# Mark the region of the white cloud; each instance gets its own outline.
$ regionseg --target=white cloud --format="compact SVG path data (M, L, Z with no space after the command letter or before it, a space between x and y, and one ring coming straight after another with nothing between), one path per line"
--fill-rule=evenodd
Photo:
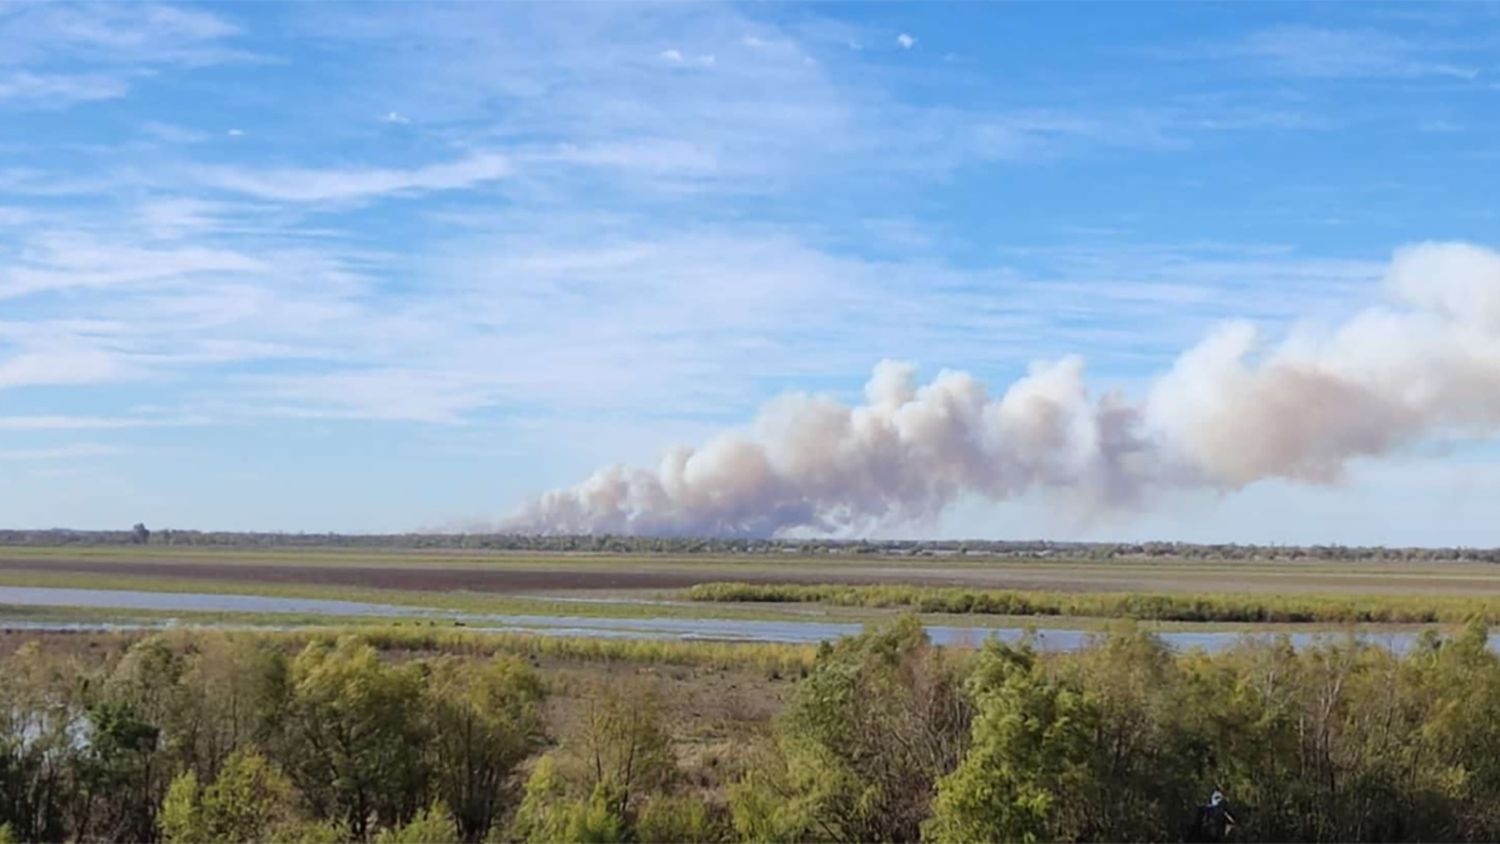
M7 358L0 358L0 389L44 385L77 385L98 383L122 379L131 372L129 365L118 356L102 350L61 346L38 352L26 352Z
M246 195L259 199L288 202L333 202L363 199L382 195L463 189L504 178L512 174L508 157L495 153L475 153L459 160L409 169L337 169L291 168L264 170L228 167L200 167L193 174L199 184L216 190Z
M700 54L690 57L686 55L677 49L667 49L656 54L659 60L666 63L676 65L690 64L703 67L712 67L716 65L716 57L712 54Z
M190 144L204 142L212 137L209 133L176 124L159 121L147 121L141 125L140 129L142 133L167 143L180 144Z
M1435 76L1474 79L1478 73L1476 69L1435 57L1420 44L1379 31L1363 29L1336 29L1305 26L1280 26L1266 29L1253 33L1235 48L1234 52L1263 62L1272 69L1289 75L1320 78L1362 78Z
M97 63L146 66L168 64L196 66L251 56L224 45L226 41L239 34L239 28L224 18L205 11L158 5L124 7L114 4L77 5L46 3L19 3L0 10L0 42L8 45L0 63L22 64L60 57L69 58L82 57Z
M395 111L389 111L381 117L381 121L386 123L402 125L410 124L411 120L406 116Z
M11 431L107 430L165 427L180 427L206 423L207 419L203 417L176 417L172 418L77 416L14 416L0 417L0 430Z
M185 196L153 197L138 204L135 210L142 228L153 237L160 240L175 240L191 234L213 230L221 225L220 216L233 211L223 204Z
M61 108L76 104L125 97L135 82L155 76L163 67L202 66L257 58L229 45L240 30L223 18L208 12L159 4L150 5L35 3L24 2L0 5L0 72L0 97L0 106L35 108Z
M325 38L348 39L382 50L417 37L434 46L421 54L390 50L377 78L369 80L383 112L389 102L420 101L432 122L453 121L489 127L471 141L482 148L508 144L519 169L522 158L554 149L677 144L715 162L711 172L676 173L651 159L641 172L618 166L612 176L630 196L650 187L671 193L710 189L764 193L821 183L839 189L904 178L914 171L945 173L969 165L1080 154L1102 147L1162 149L1182 148L1191 133L1251 127L1229 122L1254 104L1238 101L1173 110L1079 105L1047 109L963 108L900 101L858 66L863 57L845 50L861 33L827 22L774 25L726 4L671 4L640 9L595 3L579 8L570 26L522 7L487 4L449 6L443 14L414 14L409 7L386 5L353 21L336 6L321 6L315 24ZM599 202L597 175L554 169L520 173L512 185L546 201L585 186ZM662 68L710 67L713 73L661 73ZM727 43L747 47L731 54L706 48ZM606 49L593 34L618 32ZM968 68L934 71L963 76ZM513 104L497 114L495 103Z
M52 448L30 449L14 449L0 450L0 461L44 461L89 459L120 454L120 448L98 444L81 443L72 445Z
M33 105L60 107L80 102L114 99L124 96L129 90L129 84L122 78L99 74L41 74L22 71L0 76L0 102L21 101Z
M58 233L42 237L12 268L0 273L0 300L65 289L119 286L205 274L220 275L253 272L263 269L265 265L257 259L229 250L192 245L169 248L145 248L129 244L103 243L83 233ZM193 213L180 207L176 209L162 209L161 213L176 216L179 227L185 223L184 212ZM164 220L148 220L146 225L162 225Z
M903 49L909 50L917 44L917 39L907 33L903 32L896 37L896 43Z

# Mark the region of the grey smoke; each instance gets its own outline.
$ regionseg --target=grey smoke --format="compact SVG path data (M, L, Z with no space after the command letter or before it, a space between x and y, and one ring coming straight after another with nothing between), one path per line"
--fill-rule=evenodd
M1227 323L1181 356L1140 401L1088 390L1079 357L1034 365L1029 374L997 394L966 372L945 371L921 385L911 364L884 360L874 368L861 405L847 406L825 396L794 393L770 401L746 430L722 433L700 446L672 448L654 469L611 465L572 487L539 495L510 520L507 527L525 532L773 536L791 531L846 534L933 519L963 495L1001 501L1036 489L1086 511L1125 510L1147 504L1154 490L1196 488L1231 491L1270 477L1310 483L1336 483L1354 458L1379 456L1432 436L1487 437L1500 430L1500 253L1461 243L1423 243L1398 250L1383 282L1385 301L1328 330L1297 329L1276 344L1263 343L1253 324Z

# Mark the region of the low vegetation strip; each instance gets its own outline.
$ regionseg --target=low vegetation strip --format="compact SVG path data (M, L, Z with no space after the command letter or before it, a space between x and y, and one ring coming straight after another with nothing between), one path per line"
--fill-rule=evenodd
M924 613L976 614L1018 616L1062 616L1086 618L1127 618L1156 621L1280 623L1459 623L1475 620L1500 623L1500 601L1489 598L1427 596L1313 596L1149 593L1079 593L885 585L854 586L830 584L811 585L722 582L696 585L685 592L688 599L703 602L754 603L813 603L844 607L908 609Z
M682 666L707 669L748 669L789 676L801 674L816 661L816 645L751 642L680 641L652 639L623 639L557 636L515 631L494 631L397 623L379 624L312 625L292 630L256 630L245 628L217 631L186 627L156 633L162 640L180 644L218 635L249 638L296 648L318 641L330 642L342 637L352 637L382 653L476 657L504 655L575 662ZM93 640L114 642L120 649L144 636L142 631L125 630L92 634ZM26 631L11 631L11 636L24 636Z
M353 635L380 651L406 651L485 656L501 654L592 662L615 662L689 666L703 668L748 668L796 675L814 663L817 653L816 646L778 643L746 643L559 637L518 632L494 632L407 626L382 626L287 632L283 635L295 641L333 638L337 635Z

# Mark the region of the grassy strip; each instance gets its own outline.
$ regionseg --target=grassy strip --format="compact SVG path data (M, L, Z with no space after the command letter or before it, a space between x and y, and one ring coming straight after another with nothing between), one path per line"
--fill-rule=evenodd
M1138 593L1076 593L882 585L861 586L727 583L710 583L692 587L684 594L692 601L743 603L816 603L834 606L873 608L905 608L925 613L1124 618L1158 621L1279 623L1461 623L1477 618L1491 624L1500 622L1500 599L1432 596L1349 596Z
M34 570L0 570L0 586L66 588L174 593L227 594L280 598L303 598L420 608L458 613L613 618L714 618L748 620L792 620L802 617L769 609L719 608L707 615L702 607L632 602L627 598L606 603L521 598L490 593L371 588L355 588L338 584L282 583L252 580L234 581L201 578L121 574L112 575ZM110 608L100 607L99 613L118 612ZM361 618L329 614L328 618Z
M94 626L106 630L113 626L127 628L135 625L158 626L163 629L194 628L253 628L262 627L274 629L390 626L463 627L460 623L438 616L429 619L379 615L345 616L309 613L273 612L239 612L168 610L74 606L39 606L0 603L0 630L23 624L48 624Z
M786 673L795 673L813 664L818 649L811 645L768 643L742 643L645 639L619 639L536 635L524 633L386 626L377 628L358 628L351 631L381 650L436 651L446 653L477 654L510 653L524 656L547 657L573 661L680 665L707 668L749 668Z
M182 627L159 630L108 631L90 634L129 643L151 635L193 639L207 635L251 636L273 640L295 651L311 641L353 636L386 653L435 653L469 656L487 656L501 653L574 662L685 666L715 670L751 669L788 675L798 674L813 664L818 649L812 645L790 644L564 637L508 631L489 631L471 628L462 629L393 623L302 627L294 630L239 630L207 631L202 628Z

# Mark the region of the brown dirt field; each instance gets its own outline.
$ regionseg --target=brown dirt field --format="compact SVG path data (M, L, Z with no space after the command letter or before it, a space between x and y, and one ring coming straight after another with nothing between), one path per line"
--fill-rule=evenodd
M729 569L708 565L695 572L691 567L630 569L635 560L622 560L620 569L611 569L595 565L573 569L558 565L543 567L445 568L418 561L411 568L302 565L278 563L264 565L222 564L200 561L97 560L60 558L0 558L0 571L38 571L250 582L337 585L421 591L466 591L502 594L551 593L572 591L659 590L683 589L697 584L730 580L768 583L919 584L1065 590L1088 588L1072 580L1050 579L1035 581L970 572L951 572L838 568L808 568L790 571L780 567L757 570L738 567ZM1132 589L1124 580L1105 588Z
M135 561L110 562L82 559L0 558L0 571L44 571L83 574L184 578L229 581L338 585L407 590L506 593L553 592L581 590L665 590L685 588L700 583L734 580L812 583L822 582L861 583L901 582L900 578L844 573L826 575L783 572L665 571L590 568L571 570L561 567L535 568L441 568L419 563L410 568L379 567L217 564L201 562Z
M0 572L17 570L275 583L317 584L428 591L467 591L503 593L589 589L674 589L722 578L626 571L571 571L559 568L447 569L420 564L408 569L385 567L336 567L281 565L250 566L193 562L100 561L81 559L0 559Z

